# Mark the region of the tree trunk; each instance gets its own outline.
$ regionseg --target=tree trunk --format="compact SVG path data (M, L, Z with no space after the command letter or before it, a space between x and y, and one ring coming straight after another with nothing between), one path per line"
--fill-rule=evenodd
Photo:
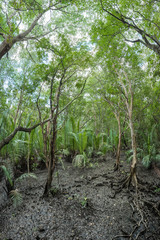
M66 70L65 68L64 71L60 80L59 85L57 92L57 93L55 96L55 101L53 106L53 82L58 70L58 68L57 68L51 80L50 93L50 104L51 118L52 120L50 130L50 135L49 139L51 139L50 142L50 155L48 165L48 174L44 192L43 197L48 196L49 192L51 188L52 181L53 175L55 168L56 161L55 156L56 145L57 133L57 123L58 115L66 109L72 102L78 98L83 91L86 83L86 79L82 88L79 94L73 99L60 111L59 110L59 101L61 92L61 88L63 83L63 79L65 78Z
M48 167L48 172L47 181L45 187L44 194L42 195L47 197L51 188L51 187L53 176L54 171L55 167L55 159L53 159L52 162L52 166L51 168L50 163Z
M6 40L5 40L1 43L0 48L0 59L7 53L8 53L11 48L12 48L13 44L9 43L8 44Z
M57 116L59 115L55 114L53 121L53 123L51 129L50 136L53 136L51 137L50 146L50 157L48 167L48 173L46 185L45 184L44 196L48 196L49 192L51 188L52 181L53 175L55 168L55 151L56 145L57 129Z
M48 12L48 9L45 10L37 16L31 24L29 28L27 30L12 38L10 36L5 38L5 39L0 45L0 59L6 54L8 53L11 48L12 48L14 44L23 40L24 40L25 37L33 30L37 23L40 18L44 15L47 10Z
M42 131L43 136L44 148L45 162L46 167L48 170L49 159L48 146L47 142L48 144L48 140L47 129L44 130L46 131Z
M121 144L121 134L122 136L121 131L121 127L120 118L120 114L116 114L116 118L118 123L119 135L119 140L117 149L116 160L114 171L115 169L115 171L119 169L120 163L120 158Z
M30 132L29 135L28 146L28 150L27 163L27 172L30 173Z
M137 157L137 153L136 144L136 140L135 136L133 123L131 118L129 119L130 123L131 137L132 143L133 157L130 170L131 179L135 186L137 187L137 180L136 173Z

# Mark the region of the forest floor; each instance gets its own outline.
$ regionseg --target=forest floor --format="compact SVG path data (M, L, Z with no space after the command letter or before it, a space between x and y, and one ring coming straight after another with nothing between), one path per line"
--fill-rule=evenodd
M160 179L154 170L147 170L140 163L138 166L138 174L139 188L136 195L134 187L120 189L121 181L129 172L129 165L123 159L121 168L119 172L114 172L113 167L115 159L108 157L104 158L96 159L92 167L86 168L74 168L71 163L64 161L64 164L58 164L58 174L55 173L53 184L53 192L47 199L43 199L42 196L47 173L46 170L36 171L37 179L24 180L18 183L16 187L19 189L23 196L23 202L19 207L14 208L10 201L6 201L5 193L2 193L2 187L3 181L0 182L0 240L80 240L113 240L111 239L122 240L126 239L133 240L160 240L160 192L155 192L160 186Z

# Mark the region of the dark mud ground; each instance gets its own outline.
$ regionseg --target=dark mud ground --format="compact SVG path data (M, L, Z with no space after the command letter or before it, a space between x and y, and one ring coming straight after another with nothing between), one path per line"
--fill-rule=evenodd
M148 170L139 164L138 169L139 190L136 195L134 188L118 190L119 186L121 185L120 180L126 176L129 170L129 164L122 162L121 172L113 172L114 159L108 156L104 159L95 160L99 163L93 167L82 169L74 168L72 164L64 161L65 171L60 163L58 167L59 174L54 177L53 184L54 195L51 194L48 199L41 198L44 189L44 185L46 178L46 171L36 171L37 179L24 180L16 185L23 196L23 202L18 208L14 208L10 200L6 201L6 196L2 188L3 180L0 184L0 240L61 240L109 240L114 239L121 240L125 239L134 240L160 240L160 192L155 192L156 188L160 188L160 179L154 170Z

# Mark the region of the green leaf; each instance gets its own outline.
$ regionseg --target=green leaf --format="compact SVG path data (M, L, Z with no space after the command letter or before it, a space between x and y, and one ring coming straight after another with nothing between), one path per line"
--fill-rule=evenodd
M6 178L9 182L12 187L13 185L13 181L10 173L7 168L3 165L1 166L0 166L2 169L4 173Z

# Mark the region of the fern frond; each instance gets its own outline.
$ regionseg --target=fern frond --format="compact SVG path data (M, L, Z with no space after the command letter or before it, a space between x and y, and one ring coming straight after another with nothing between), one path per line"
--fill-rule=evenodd
M87 136L85 130L84 132L78 133L78 148L80 152L80 154L82 154L86 148L87 146Z
M126 154L128 155L133 154L133 150L131 149L127 151Z
M21 175L21 176L16 179L16 181L20 181L27 178L32 178L37 179L37 176L33 173L25 173Z
M4 173L6 178L9 182L12 187L13 185L13 183L11 175L7 168L3 165L1 166L0 166L2 169Z
M104 154L108 153L107 152L112 150L112 146L107 143L104 142L100 145L99 150Z
M69 156L70 153L68 149L63 149L62 153L66 156Z
M15 208L16 207L18 206L22 203L23 199L21 193L17 190L19 189L17 189L10 191L10 194L9 194Z
M76 141L77 144L78 142L78 138L76 133L70 132L68 133L70 137Z
M133 157L133 155L131 155L131 156L127 158L127 162L130 163L132 161Z
M149 167L151 163L150 155L146 155L142 160L142 164L147 168L149 168Z
M78 167L82 167L84 163L84 155L80 154L81 155L76 155L72 162L73 166Z

